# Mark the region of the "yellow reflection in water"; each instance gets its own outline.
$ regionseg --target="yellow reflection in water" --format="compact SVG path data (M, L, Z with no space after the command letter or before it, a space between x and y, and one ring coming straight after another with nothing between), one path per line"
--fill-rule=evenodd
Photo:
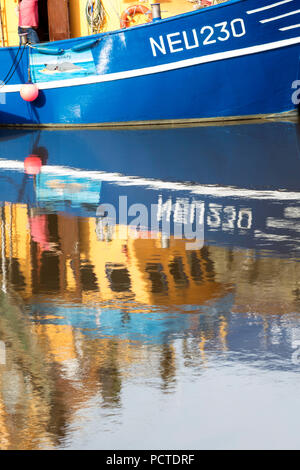
M299 311L299 292L300 266L296 261L255 257L254 252L215 247L205 247L197 251L186 251L184 240L170 239L167 245L160 239L117 237L111 240L100 237L96 218L84 218L70 217L64 214L45 214L21 204L6 204L2 216L5 229L1 235L2 258L1 284L9 292L1 297L0 340L6 340L6 365L0 365L0 449L23 449L54 448L64 439L72 422L76 419L76 410L83 408L92 397L100 396L102 407L117 408L121 406L122 383L129 377L159 378L162 390L176 386L179 353L172 340L159 344L148 345L142 342L114 337L88 337L70 324L51 324L51 315L40 317L37 311L34 323L24 315L24 306L42 302L57 305L64 303L85 306L106 307L124 312L124 320L131 310L141 314L152 311L154 307L165 313L196 313L201 306L211 304L229 293L233 293L232 311L256 312L261 315L280 314ZM199 323L193 315L186 316L188 333L195 332L192 338L182 337L182 356L186 367L207 367L207 348L213 341L220 352L228 350L228 321L225 314L217 318L217 328L207 322L199 332ZM116 227L117 232L125 233L127 227ZM267 336L268 327L266 323L263 330ZM101 327L101 317L95 319Z

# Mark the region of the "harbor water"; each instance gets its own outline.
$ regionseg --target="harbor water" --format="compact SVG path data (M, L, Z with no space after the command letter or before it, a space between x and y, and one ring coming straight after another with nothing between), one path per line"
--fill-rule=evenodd
M194 126L47 130L0 128L0 449L295 449L300 447L298 427L300 416L300 129L298 121L271 120Z

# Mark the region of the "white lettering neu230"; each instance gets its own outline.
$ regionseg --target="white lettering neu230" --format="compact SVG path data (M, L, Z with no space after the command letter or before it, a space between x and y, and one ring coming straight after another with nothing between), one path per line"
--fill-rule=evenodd
M167 54L167 52L174 53L192 49L200 47L200 44L206 45L213 44L219 41L226 41L232 36L237 38L245 35L246 33L245 23L240 17L231 21L230 24L226 21L216 24L213 26L203 26L197 33L197 29L193 29L188 33L185 31L172 33L165 36L159 36L159 41L154 40L152 37L149 37L153 55L156 58L158 50L162 54Z

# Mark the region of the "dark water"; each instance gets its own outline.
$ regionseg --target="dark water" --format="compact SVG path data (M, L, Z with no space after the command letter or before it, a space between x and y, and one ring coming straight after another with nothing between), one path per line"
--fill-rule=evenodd
M300 390L300 135L298 122L269 122L158 129L78 130L42 131L0 130L0 256L0 449L158 449L299 448Z

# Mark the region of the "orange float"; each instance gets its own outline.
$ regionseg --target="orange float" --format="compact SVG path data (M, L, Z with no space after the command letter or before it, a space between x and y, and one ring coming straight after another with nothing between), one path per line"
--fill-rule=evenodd
M129 7L125 10L124 11L121 16L120 23L121 28L125 28L129 27L129 24L136 14L143 14L147 16L147 22L151 22L153 18L152 19L152 14L150 9L143 5L134 5Z

